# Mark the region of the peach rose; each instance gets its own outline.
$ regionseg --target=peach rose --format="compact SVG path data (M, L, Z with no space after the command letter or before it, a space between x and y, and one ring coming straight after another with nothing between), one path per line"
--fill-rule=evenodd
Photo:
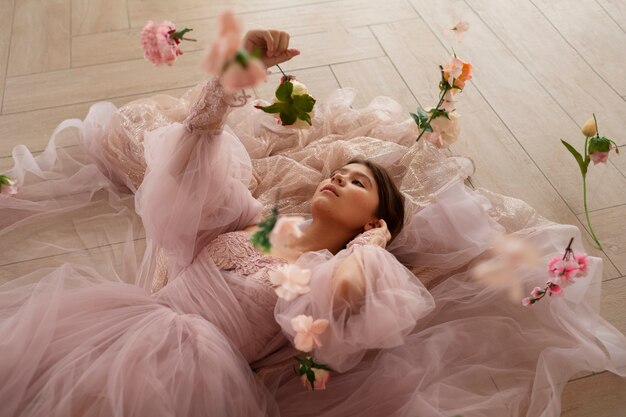
M319 319L314 321L311 316L299 315L291 320L293 330L296 331L296 335L294 339L294 344L297 349L303 352L309 352L314 349L318 348L322 346L319 336L325 331L329 324L329 321L325 319Z
M301 376L301 380L305 388L310 391L314 389L315 390L322 390L326 389L326 384L330 378L330 372L326 370L317 368L312 368L315 378L313 388L307 378L307 375L305 374Z

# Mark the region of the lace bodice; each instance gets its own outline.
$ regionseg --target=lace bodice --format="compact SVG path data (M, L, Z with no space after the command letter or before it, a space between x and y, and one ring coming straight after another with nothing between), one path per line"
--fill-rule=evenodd
M259 291L253 296L257 302L268 310L272 312L277 298L274 292L273 287L269 279L270 272L278 267L287 263L285 260L265 255L252 245L250 241L248 232L242 231L235 231L220 235L205 247L203 251L220 269L227 271L233 271L244 276L266 288L268 291Z

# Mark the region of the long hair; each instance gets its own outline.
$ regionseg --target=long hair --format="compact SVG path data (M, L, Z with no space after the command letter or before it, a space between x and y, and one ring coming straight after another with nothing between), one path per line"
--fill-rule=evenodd
M387 224L387 226L393 238L401 231L404 225L405 208L404 206L405 200L404 196L397 187L384 167L374 162L360 158L356 158L349 161L348 164L360 164L365 166L370 169L374 177L378 190L379 203L376 215L379 219L383 219Z

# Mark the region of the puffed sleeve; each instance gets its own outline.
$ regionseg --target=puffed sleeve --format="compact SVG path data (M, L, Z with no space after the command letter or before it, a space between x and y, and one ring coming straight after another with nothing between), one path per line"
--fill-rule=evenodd
M291 319L299 315L311 316L315 319L329 319L329 325L319 338L323 345L312 353L316 361L327 365L337 372L344 372L357 365L369 349L391 348L403 344L405 338L415 326L418 320L434 309L434 301L431 295L413 274L384 249L371 245L355 245L333 256L329 253L318 252L306 254L296 262L299 267L311 270L310 292L291 301L279 300L275 310L275 317L284 332L293 343L296 332L292 329ZM334 294L333 276L348 256L357 261L363 279L365 292L356 310L349 304L336 301Z
M252 174L251 162L246 150L233 132L222 124L228 107L228 101L218 80L214 79L208 82L185 123L173 123L145 134L145 156L147 168L145 177L135 196L136 209L143 221L147 236L151 241L163 249L170 259L170 271L174 276L183 268L191 263L198 252L216 236L229 231L240 230L258 221L262 208L261 204L253 198L248 189Z

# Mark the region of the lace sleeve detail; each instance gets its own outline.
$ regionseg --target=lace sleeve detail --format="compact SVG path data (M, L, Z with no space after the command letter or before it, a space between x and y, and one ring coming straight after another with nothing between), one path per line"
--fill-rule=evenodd
M225 93L218 76L208 81L202 90L198 99L195 104L191 107L189 114L183 123L187 131L192 132L192 131L213 132L217 133L221 132L224 119L227 112L230 107L240 107L246 104L247 100L250 96L245 94L242 89L241 95Z

